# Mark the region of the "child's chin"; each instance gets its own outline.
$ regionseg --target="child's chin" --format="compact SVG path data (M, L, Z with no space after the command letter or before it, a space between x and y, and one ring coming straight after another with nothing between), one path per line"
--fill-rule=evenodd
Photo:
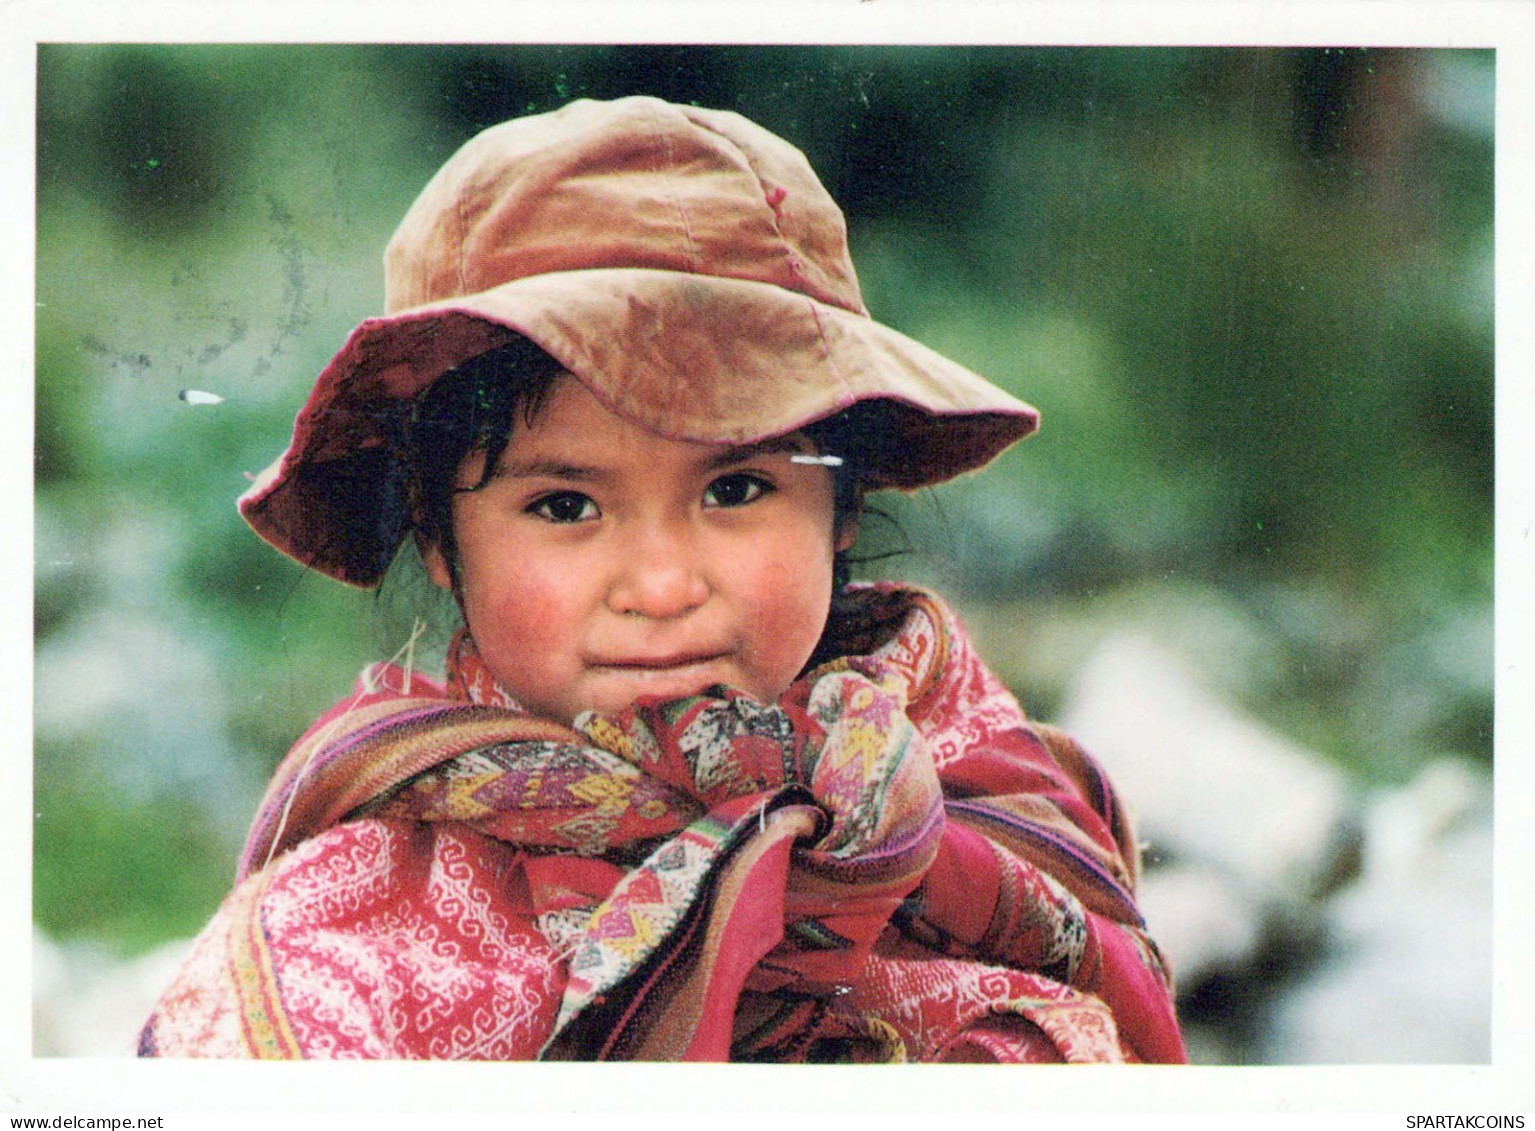
M595 708L599 713L613 715L638 703L671 702L717 692L722 688L736 686L737 682L717 673L700 672L680 673L664 672L617 680L612 686L603 688L601 694L593 700L598 704Z

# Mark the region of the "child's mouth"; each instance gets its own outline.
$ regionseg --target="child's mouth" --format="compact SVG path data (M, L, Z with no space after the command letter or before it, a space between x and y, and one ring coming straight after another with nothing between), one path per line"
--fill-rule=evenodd
M595 662L592 666L598 669L612 671L634 676L644 676L651 675L662 676L679 674L724 659L725 653L687 653L662 656L606 659Z
M661 696L670 699L680 699L695 695L716 684L734 682L723 669L727 653L688 653L660 656L614 658L592 665L593 670L609 677L618 679L628 688L627 695Z

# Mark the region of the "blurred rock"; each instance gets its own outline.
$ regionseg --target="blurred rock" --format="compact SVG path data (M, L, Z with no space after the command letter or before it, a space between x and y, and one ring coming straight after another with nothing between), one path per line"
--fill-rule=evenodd
M1179 657L1135 635L1109 637L1087 661L1064 708L1062 722L1105 766L1137 815L1142 836L1157 852L1206 865L1227 876L1247 901L1296 904L1333 884L1351 835L1353 805L1343 773L1238 713L1202 689Z
M1490 1059L1492 829L1490 780L1457 762L1433 763L1405 788L1358 799L1341 772L1235 711L1204 689L1177 654L1134 635L1111 637L1087 660L1061 720L1103 763L1133 807L1149 849L1140 898L1149 926L1173 966L1192 1059L1205 1063L1479 1063Z
M136 1054L138 1034L154 1006L187 955L192 940L176 940L134 959L122 961L100 948L78 943L60 945L35 928L33 935L33 1055L39 1057L130 1057Z
M190 632L177 630L165 617L130 609L100 607L81 614L37 646L35 660L35 728L42 750L68 749L78 772L110 784L124 799L138 801L166 793L184 797L247 798L256 792L250 769L234 752L226 732L230 705L211 646ZM222 817L221 807L209 806L209 812Z
M1273 1000L1255 1054L1266 1063L1488 1063L1491 1055L1492 924L1493 835L1490 781L1457 763L1443 762L1429 765L1408 787L1373 798L1367 813L1366 868L1361 880L1331 903L1332 941L1326 961Z
M1138 903L1154 938L1172 963L1176 980L1181 985L1197 985L1218 972L1239 966L1250 958L1259 944L1261 917L1259 909L1241 895L1238 889L1213 869L1192 865L1175 865L1146 872L1138 891Z
M34 926L32 937L33 1051L34 1056L58 1055L63 1042L59 1034L64 1010L61 1004L70 992L68 963L60 947Z

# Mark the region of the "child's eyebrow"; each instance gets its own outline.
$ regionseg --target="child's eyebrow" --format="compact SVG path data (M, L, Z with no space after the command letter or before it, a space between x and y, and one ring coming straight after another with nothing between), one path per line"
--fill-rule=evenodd
M491 474L491 479L549 478L579 482L596 482L611 477L612 473L600 467L574 463L558 458L509 459L504 457ZM701 466L706 473L765 456L783 453L801 453L807 450L807 442L790 434L749 444L729 447L706 458Z
M556 459L535 459L525 461L504 459L497 465L489 478L495 479L538 478L549 478L582 482L593 482L604 478L607 473L596 467L574 464Z

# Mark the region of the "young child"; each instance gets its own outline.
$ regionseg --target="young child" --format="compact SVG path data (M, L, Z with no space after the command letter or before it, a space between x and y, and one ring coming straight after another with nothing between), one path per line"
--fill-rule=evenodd
M798 150L739 116L634 97L510 121L475 137L427 184L386 251L387 316L362 323L319 378L285 452L240 501L260 536L304 564L354 586L376 585L403 543L463 612L443 685L396 664L374 665L279 765L240 864L240 879L142 1033L144 1055L829 1061L1181 1061L1166 971L1132 901L1138 861L1133 832L1102 773L1066 736L1026 719L936 595L897 584L849 585L846 562L867 491L929 485L978 467L1037 426L1034 409L867 316L848 254L843 218Z

